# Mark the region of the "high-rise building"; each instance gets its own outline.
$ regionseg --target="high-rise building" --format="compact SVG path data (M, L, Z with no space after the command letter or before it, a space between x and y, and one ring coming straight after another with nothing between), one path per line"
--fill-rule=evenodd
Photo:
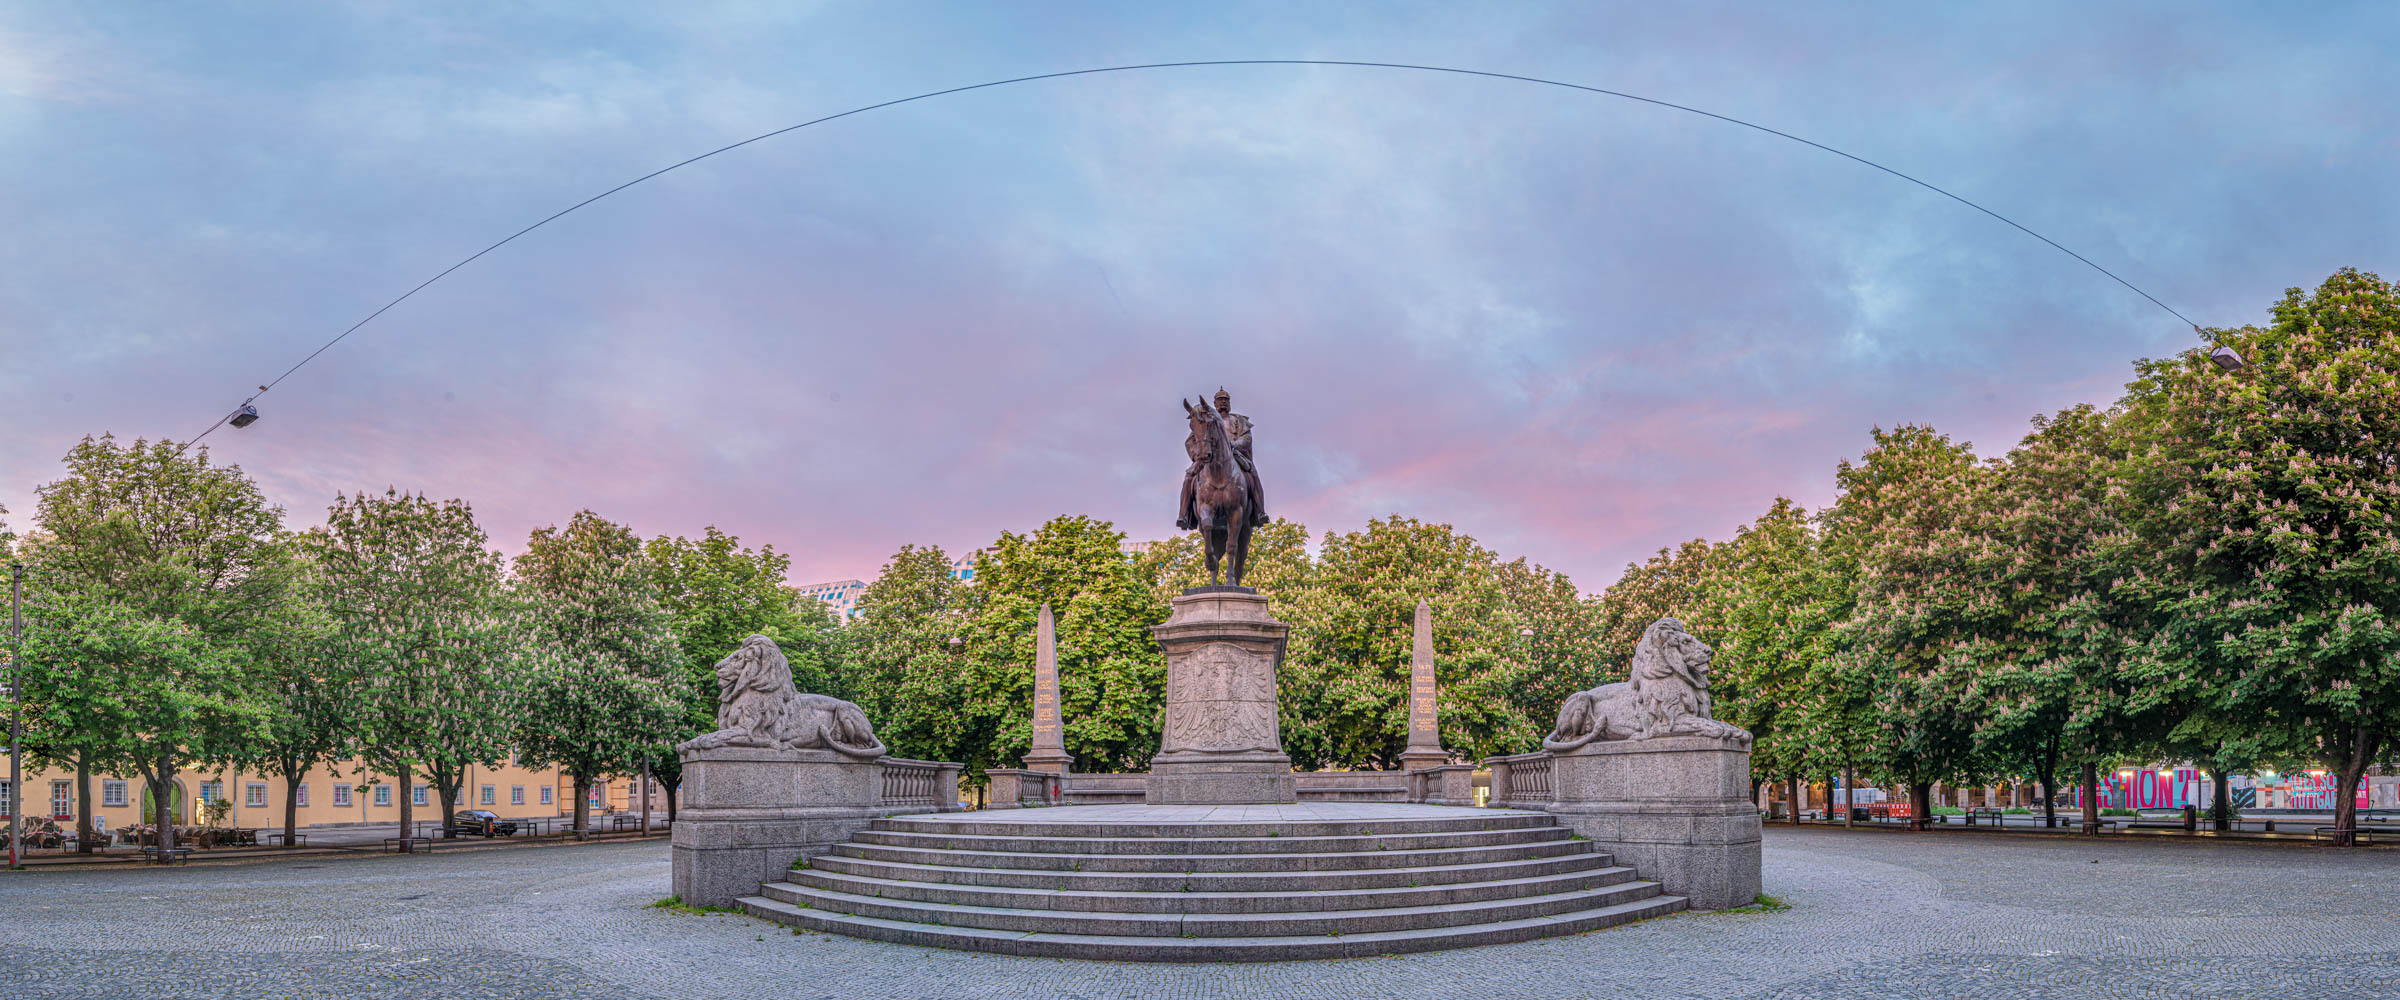
M865 581L851 579L804 585L796 588L802 597L826 602L829 611L837 618L846 619L857 614L857 600L866 586Z

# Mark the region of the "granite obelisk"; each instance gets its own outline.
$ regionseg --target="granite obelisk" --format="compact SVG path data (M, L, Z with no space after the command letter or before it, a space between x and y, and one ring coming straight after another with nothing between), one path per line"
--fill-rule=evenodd
M1432 639L1432 613L1428 603L1421 599L1415 608L1410 695L1409 743L1401 756L1402 770L1415 770L1449 763L1449 756L1440 743L1436 697L1435 657Z
M1040 608L1037 621L1037 643L1031 741L1031 748L1022 761L1027 770L1045 771L1064 775L1070 768L1073 757L1064 750L1054 616L1049 605L1045 602Z

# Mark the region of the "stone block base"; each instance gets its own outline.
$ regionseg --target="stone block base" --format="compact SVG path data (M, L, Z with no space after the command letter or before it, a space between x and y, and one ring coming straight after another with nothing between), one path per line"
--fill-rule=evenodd
M1214 804L1277 804L1298 802L1296 780L1287 760L1280 763L1269 761L1250 763L1195 763L1155 762L1144 783L1145 801L1149 805Z
M737 897L758 894L762 882L779 881L797 859L824 853L882 815L882 765L826 751L782 751L751 748L720 748L683 755L683 786L687 800L672 830L672 887L675 895L690 906L730 906Z
M1598 743L1554 756L1553 786L1558 799L1547 809L1569 827L1671 894L1687 897L1693 909L1720 909L1751 904L1761 891L1761 824L1748 795L1749 751L1695 736L1646 740Z

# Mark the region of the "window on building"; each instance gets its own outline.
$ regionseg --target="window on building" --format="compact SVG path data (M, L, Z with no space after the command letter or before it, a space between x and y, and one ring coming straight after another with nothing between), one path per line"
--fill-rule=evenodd
M539 803L545 805L553 804L553 787L548 785L539 786Z
M488 806L496 804L496 786L487 784L480 786L480 805Z
M51 815L54 820L65 820L73 818L73 802L70 782L63 780L52 780L51 785Z
M295 805L299 807L307 807L309 803L309 786L305 781L297 786L294 798Z
M387 807L391 805L393 800L391 786L378 784L374 788L373 802L376 807Z
M0 780L0 816L13 816L15 812L15 791L8 781Z
M412 787L412 804L416 806L427 806L429 802L429 791L428 786L420 784Z
M203 805L211 804L224 798L222 781L210 781L200 784L200 800Z
M103 780L102 785L102 806L107 807L123 807L128 805L128 783L121 780Z
M244 806L252 808L264 808L267 804L267 785L262 782L250 782L245 784L245 795Z
M336 807L348 807L352 805L352 786L347 783L336 783L333 787L333 798L332 805Z
M525 791L524 786L518 785L511 787L510 805L521 805L525 804Z

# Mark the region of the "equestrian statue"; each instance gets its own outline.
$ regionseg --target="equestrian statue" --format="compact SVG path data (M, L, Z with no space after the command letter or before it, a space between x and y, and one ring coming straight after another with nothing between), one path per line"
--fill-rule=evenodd
M1218 582L1220 560L1231 554L1223 577L1228 585L1240 586L1252 527L1267 523L1262 488L1252 459L1251 424L1247 417L1231 411L1231 395L1221 387L1211 408L1206 397L1198 404L1183 402L1190 430L1185 447L1191 463L1182 481L1177 528L1201 531L1205 542L1211 586Z

